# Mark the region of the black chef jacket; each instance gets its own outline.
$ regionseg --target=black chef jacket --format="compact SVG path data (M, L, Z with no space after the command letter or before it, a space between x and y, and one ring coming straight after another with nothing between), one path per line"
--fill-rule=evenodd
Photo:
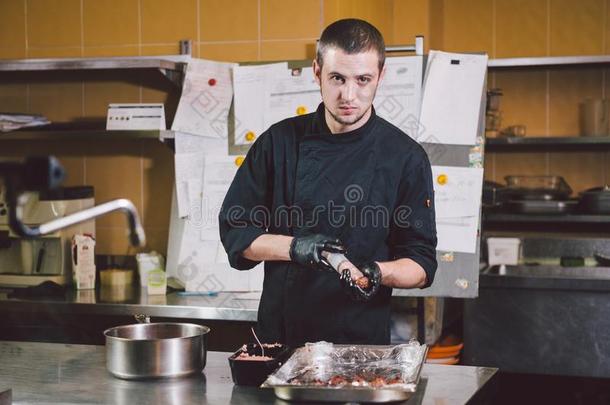
M423 148L408 136L373 112L370 118L362 127L346 133L332 134L325 122L324 107L322 103L315 113L287 119L273 125L256 140L238 171L226 195L219 217L221 239L233 268L246 271L259 263L242 257L242 252L258 237L264 233L298 236L317 233L339 238L347 248L347 257L357 266L369 261L387 261L402 258L410 258L422 266L427 276L427 286L432 283L437 265L435 253L436 235L430 162ZM287 343L292 346L322 340L338 343L367 344L390 344L390 288L382 286L376 296L366 303L353 301L340 285L338 273L307 268L292 262L266 260L263 290L258 313L257 334L262 341Z

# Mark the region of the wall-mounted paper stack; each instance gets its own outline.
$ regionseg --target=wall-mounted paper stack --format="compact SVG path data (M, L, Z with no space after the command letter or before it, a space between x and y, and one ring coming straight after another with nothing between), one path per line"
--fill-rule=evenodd
M175 137L176 187L173 197L168 248L167 269L167 276L177 278L187 291L198 291L202 292L215 291L262 291L263 265L249 271L238 271L230 267L227 256L221 243L218 227L218 214L226 193L238 168L240 157L228 156L226 139L207 137L177 132Z

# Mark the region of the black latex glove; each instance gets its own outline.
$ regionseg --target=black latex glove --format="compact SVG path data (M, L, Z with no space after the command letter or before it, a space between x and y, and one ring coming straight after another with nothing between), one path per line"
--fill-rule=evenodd
M292 242L290 248L290 257L292 261L313 268L335 271L326 258L322 256L322 251L326 251L332 253L345 253L345 249L342 245L339 239L333 238L320 234L314 234L301 237L295 237Z
M378 291L381 285L381 271L378 264L375 262L368 262L359 269L365 277L369 278L369 288L364 289L357 285L356 281L352 279L350 269L344 269L341 274L340 279L342 285L352 298L357 301L369 301Z

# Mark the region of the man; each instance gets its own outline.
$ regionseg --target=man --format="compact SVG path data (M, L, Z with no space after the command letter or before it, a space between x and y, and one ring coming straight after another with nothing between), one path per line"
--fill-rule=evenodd
M432 283L437 265L435 256L436 236L430 163L424 150L404 133L376 115L372 105L376 90L384 74L385 46L382 36L376 28L363 20L348 19L334 22L322 33L313 67L323 100L315 113L287 119L272 126L254 142L227 194L220 214L220 234L232 267L245 271L265 260L265 278L258 316L257 332L262 341L287 343L292 346L322 340L338 343L371 344L389 344L390 306L392 288L427 287ZM341 263L342 276L330 269L326 256L330 252L344 252L348 260ZM353 281L358 270L369 279L369 286L363 288Z

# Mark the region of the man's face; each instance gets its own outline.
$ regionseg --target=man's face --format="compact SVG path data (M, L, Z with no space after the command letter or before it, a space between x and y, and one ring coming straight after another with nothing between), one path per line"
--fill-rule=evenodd
M377 52L373 50L349 55L339 48L329 48L324 55L322 69L314 59L313 67L316 80L320 86L322 97L326 110L325 114L327 124L332 133L346 132L356 129L365 124L371 113L371 108L379 82L383 76L385 69L380 72L378 67L379 57Z

